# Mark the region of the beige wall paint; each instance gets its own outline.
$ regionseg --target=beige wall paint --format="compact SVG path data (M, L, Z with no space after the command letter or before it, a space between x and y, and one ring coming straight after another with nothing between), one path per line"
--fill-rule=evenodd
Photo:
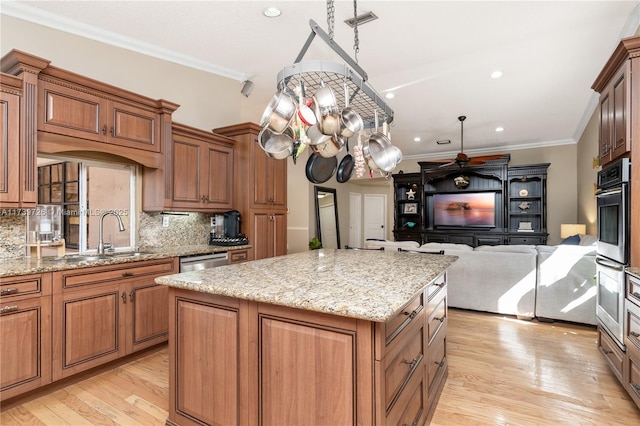
M597 180L597 173L601 168L598 166L594 167L594 160L598 155L599 114L597 109L589 121L579 141L578 146L577 192L578 196L577 210L577 223L587 224L587 233L594 236L597 232L596 213L595 185Z

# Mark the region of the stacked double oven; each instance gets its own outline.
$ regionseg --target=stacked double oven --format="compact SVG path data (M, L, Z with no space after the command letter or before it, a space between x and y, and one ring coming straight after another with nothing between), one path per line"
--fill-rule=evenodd
M597 299L596 316L599 324L622 350L625 350L624 340L625 290L625 267L629 266L630 256L630 179L631 165L628 158L624 158L604 167L598 174L596 199L597 207L597 254L596 258L597 286Z

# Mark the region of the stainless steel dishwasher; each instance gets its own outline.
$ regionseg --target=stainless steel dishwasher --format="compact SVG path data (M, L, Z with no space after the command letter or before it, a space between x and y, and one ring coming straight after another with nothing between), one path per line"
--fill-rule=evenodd
M228 264L228 255L226 251L222 253L214 253L203 255L181 256L179 263L179 272L185 272L194 271L226 265Z

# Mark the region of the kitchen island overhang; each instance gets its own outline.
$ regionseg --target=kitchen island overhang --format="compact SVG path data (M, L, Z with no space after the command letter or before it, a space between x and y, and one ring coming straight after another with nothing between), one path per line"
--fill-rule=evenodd
M356 250L316 250L307 252L156 278L156 283L170 286L170 326L169 339L170 379L169 424L369 424L382 425L400 422L422 424L430 419L446 377L446 269L458 257L417 253Z

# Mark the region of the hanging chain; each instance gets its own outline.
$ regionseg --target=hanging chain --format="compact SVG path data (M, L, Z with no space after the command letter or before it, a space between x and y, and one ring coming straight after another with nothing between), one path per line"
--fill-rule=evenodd
M359 44L358 22L357 21L357 0L354 0L353 5L354 3L354 43L355 59L356 63L358 62Z
M329 39L333 41L334 35L334 15L335 9L334 4L334 0L327 0L327 19L328 29Z

